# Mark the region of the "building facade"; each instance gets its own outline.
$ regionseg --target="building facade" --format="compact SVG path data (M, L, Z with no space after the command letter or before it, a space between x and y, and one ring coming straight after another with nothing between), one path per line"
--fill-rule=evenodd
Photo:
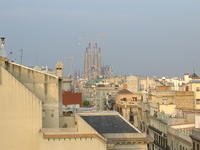
M200 150L200 109L196 109L195 111L194 109L195 117L195 129L193 129L191 134L190 135L190 136L192 140L193 150Z
M116 95L115 98L116 104L115 108L127 121L131 122L134 126L138 127L138 121L137 108L138 102L139 104L142 98L142 95L139 93L133 93L126 89L122 89L124 90L120 90Z

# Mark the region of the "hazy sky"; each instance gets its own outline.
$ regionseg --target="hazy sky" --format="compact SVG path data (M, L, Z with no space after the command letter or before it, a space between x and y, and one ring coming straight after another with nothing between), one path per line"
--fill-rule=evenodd
M72 71L72 64L74 70L82 70L83 66L83 59L85 48L89 41L97 41L102 49L104 64L111 64L115 72L120 73L128 73L144 75L156 75L160 76L167 75L171 76L176 75L180 75L186 72L192 72L194 67L198 74L200 71L200 0L0 0L0 35L7 37L6 49L14 53L10 57L18 62L20 61L20 53L19 49L24 48L24 54L23 60L25 65L47 65L53 67L57 60L64 61L68 72ZM73 62L64 58L74 56Z

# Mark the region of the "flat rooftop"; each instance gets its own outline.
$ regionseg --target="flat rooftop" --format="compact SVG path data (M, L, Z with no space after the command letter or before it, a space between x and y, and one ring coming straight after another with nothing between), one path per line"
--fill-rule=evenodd
M139 133L138 130L137 130L123 119L118 115L106 115L102 114L102 115L88 115L81 116L88 124L94 128L97 132L101 134L110 133Z

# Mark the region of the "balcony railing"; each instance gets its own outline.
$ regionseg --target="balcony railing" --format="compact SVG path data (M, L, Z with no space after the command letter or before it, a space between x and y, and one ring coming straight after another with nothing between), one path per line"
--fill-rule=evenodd
M173 134L171 135L175 135L191 143L192 143L192 139L190 137L191 133L192 135L192 130L190 129L176 129L169 127L168 129L168 133Z

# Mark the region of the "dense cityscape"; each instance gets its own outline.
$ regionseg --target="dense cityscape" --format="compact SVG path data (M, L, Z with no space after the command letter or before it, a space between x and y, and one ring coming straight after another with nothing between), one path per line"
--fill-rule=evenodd
M28 66L16 63L8 58L7 52L5 48L6 38L2 37L0 43L0 86L1 126L1 149L12 150L24 149L43 150L60 149L58 150L70 149L121 150L131 150L135 149L146 150L199 150L200 146L200 76L194 72L184 74L181 78L177 77L171 78L163 77L159 78L148 76L135 76L137 75L121 76L113 75L112 67L108 65L102 67L101 47L96 43L89 43L85 51L83 66L83 72L72 76L64 76L64 64L59 60L55 65L55 69L51 69L41 66Z
M27 0L0 0L0 126L0 150L200 150L200 63L199 59L200 53L200 0L123 0Z

